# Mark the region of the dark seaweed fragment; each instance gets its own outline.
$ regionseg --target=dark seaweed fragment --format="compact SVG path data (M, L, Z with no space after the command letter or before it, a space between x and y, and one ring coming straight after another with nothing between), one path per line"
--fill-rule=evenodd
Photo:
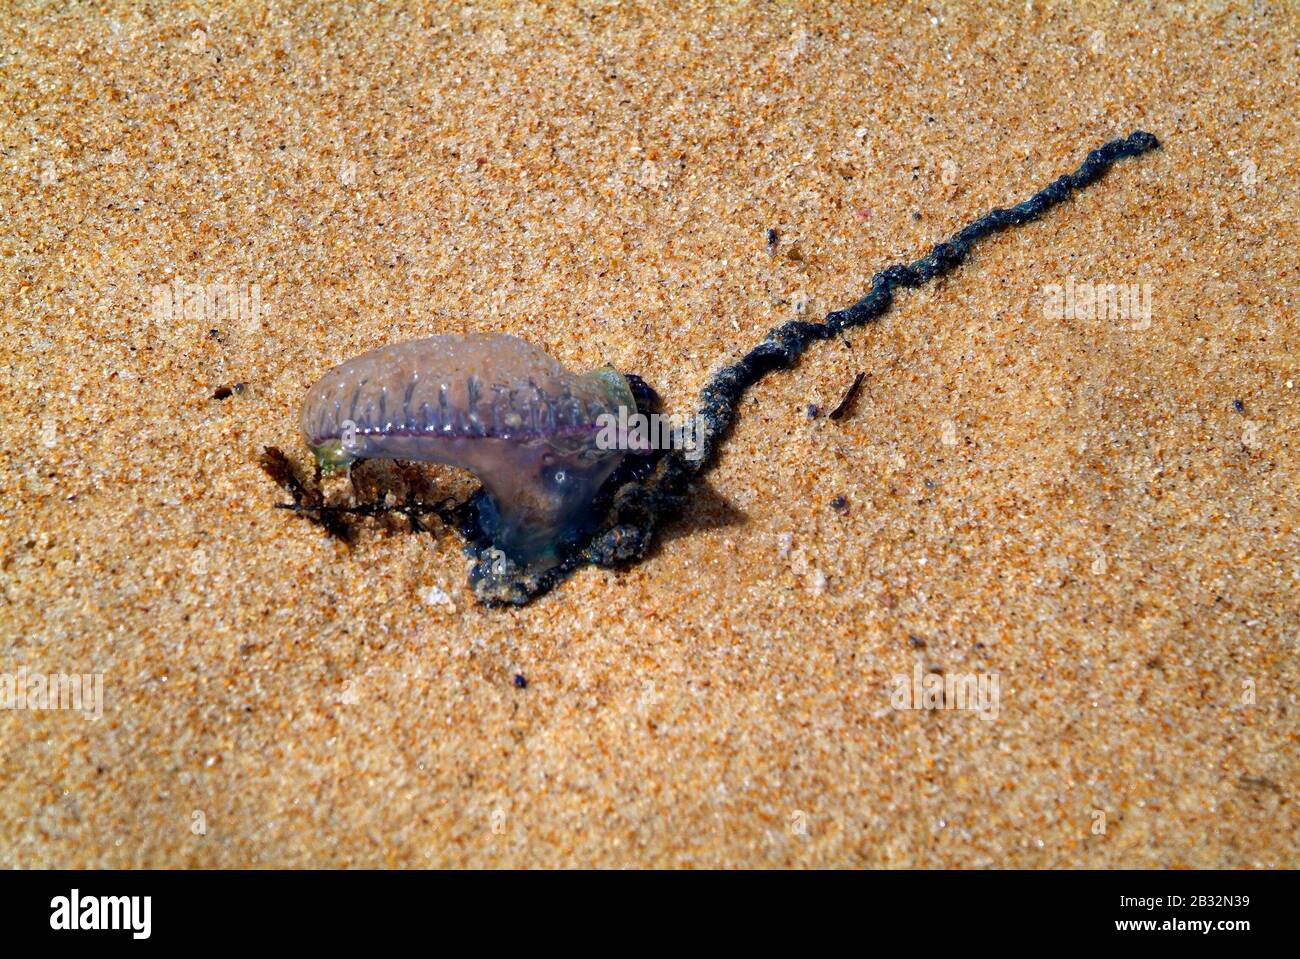
M283 489L290 494L294 502L290 504L276 504L276 508L287 509L300 513L323 528L332 536L346 543L351 543L352 530L343 515L336 509L324 504L320 483L319 471L308 481L303 479L287 456L278 447L268 446L263 448L259 463L263 470Z
M273 481L292 496L295 504L300 504L306 501L319 502L319 490L312 491L301 478L290 460L279 448L272 446L265 446L258 463Z

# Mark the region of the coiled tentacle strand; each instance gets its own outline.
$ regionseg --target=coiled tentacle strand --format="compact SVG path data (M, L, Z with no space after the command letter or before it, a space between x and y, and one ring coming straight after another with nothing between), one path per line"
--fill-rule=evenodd
M879 318L891 307L896 289L918 287L962 265L977 242L1000 230L1029 223L1101 178L1119 159L1139 156L1160 147L1155 135L1141 130L1092 150L1081 165L1014 207L994 209L933 247L928 254L910 264L894 264L874 274L870 290L852 306L828 314L823 322L791 321L770 331L765 339L734 364L719 369L703 388L698 409L701 435L690 457L675 449L662 456L649 476L623 480L617 473L609 479L610 503L605 522L585 547L538 575L511 564L479 562L470 577L479 599L489 605L525 603L583 564L613 565L642 558L650 547L657 524L681 508L690 484L711 467L746 391L771 371L792 367L812 342L826 340Z

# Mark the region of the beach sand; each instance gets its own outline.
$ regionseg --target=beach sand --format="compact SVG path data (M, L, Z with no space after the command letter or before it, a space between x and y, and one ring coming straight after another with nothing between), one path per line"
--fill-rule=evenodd
M860 5L350 7L296 3L182 13L165 5L9 6L0 17L0 220L0 674L102 674L102 717L71 710L0 710L0 865L6 867L524 866L1237 867L1298 866L1297 398L1297 9L1291 4L1077 5L1034 1L877 8ZM956 273L899 297L881 322L819 346L748 393L718 463L648 559L622 572L585 568L528 607L489 611L474 601L456 534L409 535L400 521L363 523L351 548L273 505L287 499L257 465L264 445L308 463L296 422L304 392L329 367L378 345L437 333L508 331L543 346L572 370L610 362L651 382L672 412L689 413L706 378L791 317L819 318L864 294L876 269L915 257L990 208L1017 202L1078 165L1090 149L1138 128L1163 142L1035 223L987 240ZM982 709L895 709L917 670L997 691ZM1099 283L1149 296L1150 312L1098 318L1078 292ZM848 416L826 418L859 371L864 385ZM450 496L473 488L464 474L434 473Z

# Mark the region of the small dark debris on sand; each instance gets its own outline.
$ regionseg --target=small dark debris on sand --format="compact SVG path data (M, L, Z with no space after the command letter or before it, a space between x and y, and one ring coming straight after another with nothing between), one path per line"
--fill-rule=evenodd
M865 377L865 372L859 372L843 397L829 415L830 420L836 420L840 419L849 413L859 393Z

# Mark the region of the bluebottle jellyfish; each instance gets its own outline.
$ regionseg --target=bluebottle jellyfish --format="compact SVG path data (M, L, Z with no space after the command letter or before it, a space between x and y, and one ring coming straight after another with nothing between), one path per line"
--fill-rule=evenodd
M302 430L322 469L340 468L358 459L375 457L442 462L472 470L482 480L483 490L458 510L443 514L467 537L467 551L476 559L469 580L484 605L525 604L581 565L618 566L646 556L660 522L680 510L693 484L712 464L746 390L772 371L793 366L808 346L877 319L889 309L896 289L918 287L961 266L977 241L999 231L1029 223L1102 177L1116 161L1157 149L1157 137L1141 130L1092 150L1081 165L1015 206L995 209L938 244L914 263L892 265L875 274L869 291L854 305L829 313L822 323L794 320L776 328L738 361L713 373L701 393L695 421L701 428L689 453L676 449L644 455L600 448L598 416L631 408L646 412L658 402L654 392L635 376L606 367L588 374L572 374L538 348L505 335L438 336L381 348L331 369L310 391L302 411ZM289 507L324 519L331 508L374 516L379 506L329 507L317 498L305 503L297 479L284 480L283 453L263 464L296 499Z
M341 469L360 459L396 459L447 464L472 471L482 482L485 495L478 504L478 519L483 533L513 562L544 567L559 560L563 548L590 531L596 519L591 509L595 494L624 457L626 451L599 445L605 415L616 417L636 408L630 383L609 365L585 374L573 374L537 346L506 334L440 335L381 347L331 369L309 390L301 412L301 432L323 470Z

